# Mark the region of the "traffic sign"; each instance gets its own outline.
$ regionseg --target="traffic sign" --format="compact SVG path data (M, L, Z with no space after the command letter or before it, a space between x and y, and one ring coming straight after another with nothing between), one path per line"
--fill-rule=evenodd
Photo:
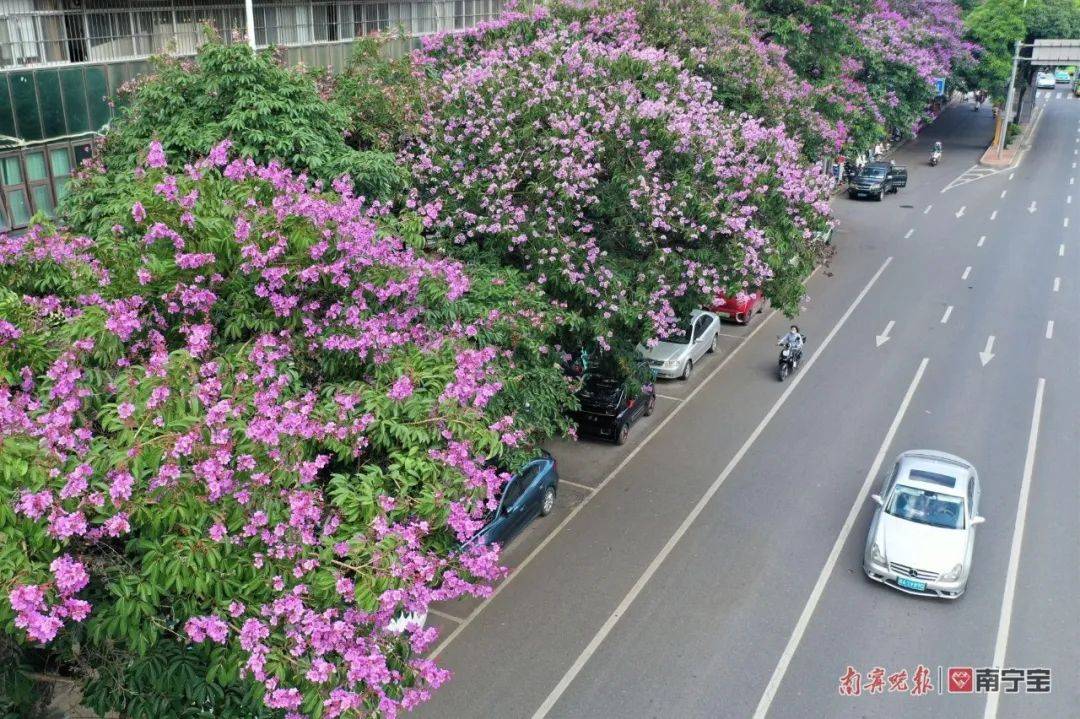
M936 90L936 94L939 96L945 95L945 85L946 81L945 78L934 78L934 86Z

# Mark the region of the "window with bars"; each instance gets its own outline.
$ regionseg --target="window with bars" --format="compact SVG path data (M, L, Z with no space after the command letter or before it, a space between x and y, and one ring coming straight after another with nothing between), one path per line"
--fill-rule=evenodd
M140 58L167 51L179 54L193 54L203 41L202 23L209 23L227 43L244 34L246 27L243 0L0 0L0 67L16 67L79 62L105 62ZM333 42L401 29L405 34L417 35L445 30L464 29L497 16L503 9L503 0L418 0L414 2L371 0L253 0L256 45L298 45Z

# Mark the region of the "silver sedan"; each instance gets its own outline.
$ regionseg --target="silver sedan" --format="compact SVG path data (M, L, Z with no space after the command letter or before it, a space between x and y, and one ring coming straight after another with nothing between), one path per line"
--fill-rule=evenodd
M881 492L871 496L878 506L869 528L862 567L869 578L909 594L954 599L964 594L970 573L977 525L985 521L978 513L981 492L977 472L970 463L954 455L934 450L911 450L900 454L891 473L884 481Z
M670 335L649 348L639 345L638 350L646 359L658 377L689 379L696 364L708 353L716 352L718 341L718 335L721 325L719 316L713 313L694 309L689 319Z

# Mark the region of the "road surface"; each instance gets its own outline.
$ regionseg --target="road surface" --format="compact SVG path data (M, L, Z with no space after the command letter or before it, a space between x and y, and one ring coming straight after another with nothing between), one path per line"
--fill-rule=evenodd
M994 173L972 169L993 132L990 111L954 106L895 158L910 169L909 187L881 202L835 199L837 256L811 277L799 324L809 339L806 362L786 384L775 381L775 339L789 321L766 310L748 329L725 324L722 350L701 365L691 382L660 382L657 414L636 424L626 447L566 442L553 445L563 480L556 513L535 522L504 555L512 573L489 601L465 600L441 606L431 619L444 629L437 656L455 677L415 714L425 718L848 717L924 715L958 717L1075 717L1080 694L1077 618L1080 595L1080 269L1080 101L1050 92L1031 149L1017 167ZM980 525L968 593L955 602L914 598L868 581L860 565L875 490L897 453L910 448L935 448L964 456L978 467L983 485ZM1050 694L949 694L937 668L997 666L1053 670ZM841 696L840 679L850 666L866 680L871 669L908 673L908 690ZM933 688L919 697L910 693L918 666L928 667ZM935 139L944 143L944 161L932 169L925 160Z

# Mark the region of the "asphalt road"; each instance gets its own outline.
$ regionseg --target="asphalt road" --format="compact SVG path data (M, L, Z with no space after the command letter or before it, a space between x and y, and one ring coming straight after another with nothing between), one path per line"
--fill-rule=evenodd
M809 338L807 361L786 384L776 382L774 340L788 321L766 311L748 329L725 324L722 351L699 367L692 382L660 383L657 413L634 426L627 447L565 442L553 446L563 481L556 513L533 524L504 555L512 573L489 600L452 602L431 616L445 637L435 652L455 677L416 713L421 717L879 717L919 713L943 717L1074 717L1080 698L1080 646L1076 619L1080 605L1080 361L1080 210L1080 101L1050 93L1030 151L1015 168L993 173L972 169L993 131L990 112L954 106L895 158L910 169L909 187L879 203L836 198L836 257L808 280L808 297L798 322ZM980 527L968 593L955 602L914 598L868 581L860 571L872 503L866 501L901 450L935 448L964 456L978 467L983 485ZM976 695L943 693L937 667L1051 667L1053 686L1050 694ZM935 688L921 697L902 692L840 696L838 682L849 666L864 676L875 667L912 676L923 664ZM926 165L929 145L940 138L946 150L938 168Z

